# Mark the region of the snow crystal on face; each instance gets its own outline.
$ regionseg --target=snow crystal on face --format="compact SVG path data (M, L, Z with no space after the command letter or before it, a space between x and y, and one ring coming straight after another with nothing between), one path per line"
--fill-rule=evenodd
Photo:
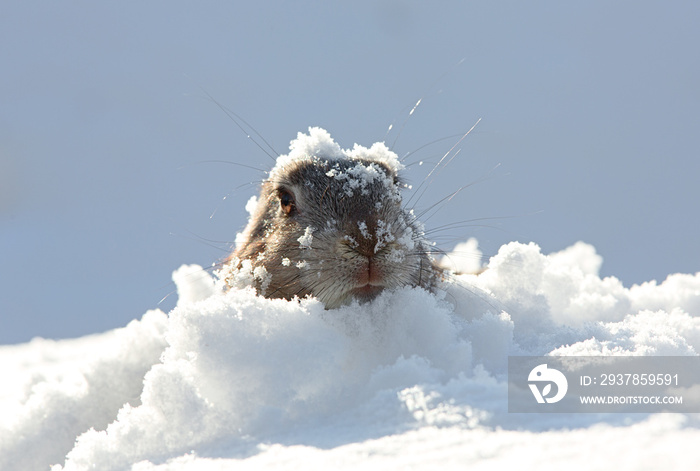
M303 235L297 239L300 244L300 247L306 249L310 249L312 245L313 241L313 235L314 229L310 227L306 227L304 235Z
M393 185L393 179L387 175L376 164L372 163L368 165L358 162L355 166L342 171L336 168L332 169L326 173L327 176L343 182L343 191L346 195L352 197L358 189L361 195L370 195L370 186L376 182L382 182L386 191L386 196L400 202L400 194ZM381 201L374 204L381 207Z
M261 284L260 287L261 294L264 295L271 281L271 275L269 274L264 266L257 266L253 271L253 275L256 280L260 281Z
M402 263L405 259L406 255L404 251L405 250L395 249L397 248L392 248L389 252L387 256L387 260L392 263Z
M398 222L401 229L398 234L398 238L396 240L397 243L405 249L411 251L416 247L416 239L417 235L412 227L408 225L403 215L401 215Z
M264 266L253 267L251 260L247 259L242 261L235 257L231 262L226 264L219 270L215 274L220 282L228 287L235 288L244 289L252 286L256 280L260 283L261 294L264 294L271 281L271 276Z
M353 248L357 248L359 245L357 241L351 236L347 235L346 235L342 238L348 242L350 247Z
M369 233L367 225L365 221L359 221L358 224L359 229L362 236L366 239L370 239L371 237L370 233Z
M383 220L378 220L376 234L377 242L374 248L374 252L377 253L384 247L391 242L395 240L392 230L392 225L384 222Z

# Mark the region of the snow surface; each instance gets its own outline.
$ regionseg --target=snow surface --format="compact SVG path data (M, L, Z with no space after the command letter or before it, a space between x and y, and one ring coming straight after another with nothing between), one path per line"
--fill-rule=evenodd
M263 299L248 289L218 290L220 284L197 266L184 266L173 275L179 292L178 306L168 314L152 310L122 329L73 340L35 340L23 345L0 346L0 470L12 470L124 470L337 469L630 469L699 469L700 417L696 414L512 414L507 412L506 364L508 354L603 355L697 355L700 348L700 275L671 274L662 284L652 282L626 288L616 279L598 277L602 259L589 244L578 243L561 252L544 256L535 244L512 243L503 246L481 275L457 275L434 296L417 287L382 293L373 303L327 310L316 300L289 301Z

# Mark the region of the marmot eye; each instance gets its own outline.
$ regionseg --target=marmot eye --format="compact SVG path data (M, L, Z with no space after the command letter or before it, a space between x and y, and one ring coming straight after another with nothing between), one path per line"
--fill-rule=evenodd
M282 211L287 215L293 214L296 210L295 201L293 195L289 191L285 190L280 190L279 195L280 203Z

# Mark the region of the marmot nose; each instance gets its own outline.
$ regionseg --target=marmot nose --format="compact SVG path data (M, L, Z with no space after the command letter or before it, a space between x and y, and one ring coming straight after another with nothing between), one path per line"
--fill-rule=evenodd
M374 237L367 239L360 239L357 246L355 248L356 253L366 258L370 261L375 257L375 252L374 250L376 243L374 240Z
M383 285L381 269L379 270L372 257L367 257L367 262L357 269L355 284L357 286L363 286L368 285L379 286Z

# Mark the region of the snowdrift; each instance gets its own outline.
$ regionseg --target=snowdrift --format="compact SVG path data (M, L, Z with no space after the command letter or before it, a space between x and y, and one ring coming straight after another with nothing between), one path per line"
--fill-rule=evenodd
M502 247L480 276L463 275L446 282L435 296L415 287L384 293L372 303L327 310L315 299L292 301L263 299L246 289L223 292L215 280L197 266L184 266L173 275L179 291L178 305L169 315L153 310L121 329L80 339L55 341L36 339L24 345L0 347L3 382L0 391L0 470L87 470L355 469L360 466L378 469L501 468L576 469L696 469L700 459L700 420L694 414L508 414L506 368L508 355L697 355L700 348L700 275L671 274L663 283L650 282L626 288L616 279L597 276L602 260L593 247L580 242L561 252L544 256L535 244L512 243Z

